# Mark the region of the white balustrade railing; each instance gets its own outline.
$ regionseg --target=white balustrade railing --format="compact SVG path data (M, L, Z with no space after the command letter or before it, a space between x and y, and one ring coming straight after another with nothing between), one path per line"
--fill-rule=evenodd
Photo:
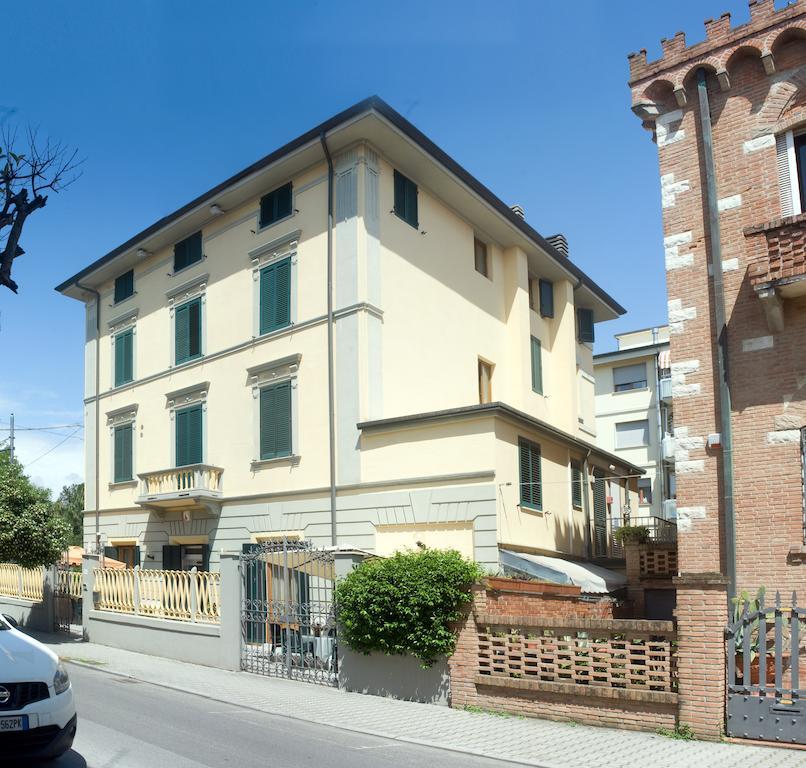
M44 598L43 590L45 575L45 567L31 568L24 568L16 564L6 563L0 563L0 595L23 599L40 601Z
M193 570L185 571L142 569L136 565L134 569L95 569L95 590L98 594L97 605L98 609L142 615L165 619L201 623L220 623L220 573Z
M147 497L183 493L191 491L204 491L214 494L220 494L222 489L221 484L222 468L204 464L195 464L176 468L140 474L140 497Z

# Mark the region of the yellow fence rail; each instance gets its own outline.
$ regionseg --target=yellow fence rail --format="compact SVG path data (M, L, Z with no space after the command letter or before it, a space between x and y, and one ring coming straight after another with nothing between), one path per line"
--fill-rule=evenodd
M142 569L138 565L133 569L95 569L95 590L98 594L97 608L104 610L136 614L171 620L210 623L220 623L220 574L206 571L182 571Z
M0 595L22 599L41 601L43 597L43 588L45 576L45 567L33 568L24 568L16 564L0 563Z
M59 570L57 574L57 590L59 594L68 595L72 599L80 599L82 595L83 575L81 571L67 571Z

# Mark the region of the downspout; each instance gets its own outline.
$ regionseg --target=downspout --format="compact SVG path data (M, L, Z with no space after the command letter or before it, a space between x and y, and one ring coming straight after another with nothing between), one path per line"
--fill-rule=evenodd
M723 493L725 528L728 610L732 610L732 601L736 593L735 522L734 511L734 490L732 456L733 450L732 440L731 401L728 373L728 345L724 297L721 244L710 109L705 68L697 70L697 86L699 101L699 115L705 167L709 233L711 244L709 259L713 278L714 312L717 340L717 369L721 430Z
M656 353L654 360L654 377L656 404L657 426L658 443L657 466L659 470L658 474L660 485L661 517L665 517L665 511L663 507L666 494L666 483L665 479L666 469L663 457L663 450L664 428L662 409L663 409L660 387L659 362L660 353Z
M100 459L100 447L99 443L100 433L100 306L101 299L100 293L95 289L76 282L77 287L93 295L96 303L96 313L95 384L94 394L95 406L95 434L94 438L95 444L95 481L94 485L95 503L95 532L96 554L101 554L100 539L100 522L99 515L100 501L99 497L100 487L99 473Z
M333 308L333 186L334 172L332 159L327 144L325 132L320 133L320 140L328 166L327 193L327 340L328 362L328 418L329 440L329 475L330 497L331 542L334 547L337 543L336 496L335 418L334 373L334 348L333 337L334 331Z
M583 460L582 471L584 482L583 507L586 520L585 531L585 544L587 558L590 562L593 558L591 528L593 523L591 515L589 494L591 490L591 486L589 478L589 467L588 460L593 450L589 449Z

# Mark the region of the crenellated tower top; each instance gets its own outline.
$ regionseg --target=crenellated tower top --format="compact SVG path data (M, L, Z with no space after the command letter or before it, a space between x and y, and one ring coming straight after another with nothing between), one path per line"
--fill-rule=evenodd
M782 9L775 10L774 0L750 0L749 4L751 21L736 27L731 27L730 14L726 13L718 18L705 21L706 40L692 46L686 46L685 34L679 31L671 38L661 40L663 53L660 59L648 63L645 49L629 55L630 81L633 97L633 111L644 119L652 118L651 97L647 92L654 83L662 82L671 88L679 106L687 104L686 89L695 70L703 66L717 76L722 91L730 88L730 61L739 54L751 53L759 56L766 72L771 75L775 72L775 48L794 34L806 34L806 2L795 0Z

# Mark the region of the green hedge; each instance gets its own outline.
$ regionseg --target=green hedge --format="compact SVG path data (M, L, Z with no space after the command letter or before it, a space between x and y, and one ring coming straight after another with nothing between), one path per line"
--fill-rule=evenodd
M479 566L464 559L457 551L424 549L416 552L396 553L393 557L369 559L360 564L336 586L336 602L340 636L352 650L366 654L376 651L391 655L411 655L421 660L424 666L430 666L438 657L451 655L455 649L456 637L450 624L460 618L463 607L472 600L471 586L484 574Z

